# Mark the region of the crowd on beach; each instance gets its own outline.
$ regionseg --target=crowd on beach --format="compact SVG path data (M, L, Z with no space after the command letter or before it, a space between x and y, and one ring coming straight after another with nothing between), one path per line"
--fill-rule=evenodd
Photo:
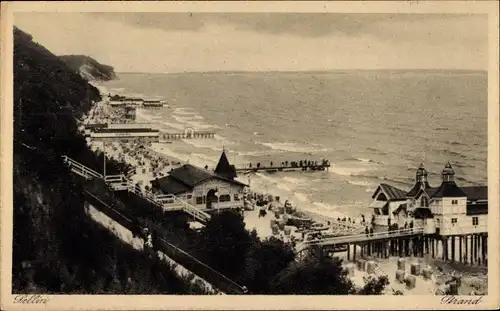
M135 169L127 173L127 177L137 184L144 190L151 190L151 180L164 176L173 168L180 165L180 162L170 161L152 149L152 143L142 138L136 138L132 140L114 141L106 141L104 147L102 142L94 142L89 140L92 149L95 150L105 151L107 158L114 159L132 165ZM108 105L106 100L96 104L83 121L84 124L97 124L128 123L131 121L126 118L124 109L111 107Z

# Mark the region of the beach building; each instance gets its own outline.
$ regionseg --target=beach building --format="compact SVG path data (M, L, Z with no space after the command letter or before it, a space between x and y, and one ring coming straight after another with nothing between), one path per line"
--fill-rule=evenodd
M171 170L167 176L153 180L151 183L154 192L162 194L169 194L174 195L202 210L207 210L235 208L241 208L243 204L243 189L248 186L234 179L237 177L234 166L230 165L224 150L214 171L194 166L190 164L186 164L178 168Z
M109 140L134 139L140 139L144 141L155 142L159 142L159 130L148 128L137 128L139 127L131 128L109 128L110 123L107 128L98 128L93 130L90 134L90 138L98 140L108 139Z
M160 108L166 106L166 102L162 100L144 100L142 103L143 108Z
M133 106L139 106L143 104L144 100L140 98L131 98L117 95L115 96L111 96L110 99L109 104L112 106L128 106L126 105Z
M424 233L435 233L439 235L462 235L487 232L488 199L487 186L473 186L459 187L455 181L455 173L450 163L448 162L441 173L441 185L433 188L428 182L428 173L423 164L417 169L414 186L409 191L405 191L390 185L382 184L377 188L372 197L373 201L370 206L374 211L373 221L375 226L385 228L393 227L402 228L411 224L415 227L424 227Z

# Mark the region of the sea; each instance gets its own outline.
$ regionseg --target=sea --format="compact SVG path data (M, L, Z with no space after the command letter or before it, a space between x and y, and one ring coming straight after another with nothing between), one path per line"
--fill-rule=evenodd
M414 182L416 168L423 163L429 172L430 186L439 186L441 171L449 160L456 173L456 180L459 185L487 185L487 73L482 71L381 71L362 71L290 72L225 72L165 74L127 73L119 74L119 79L101 83L109 92L146 98L166 100L170 106L155 110L141 109L137 111L137 122L151 122L155 128L183 131L187 128L216 132L215 139L186 139L167 144L155 144L154 148L161 151L168 158L200 166L214 168L224 148L231 163L238 167L291 161L328 159L332 165L328 171L259 173L240 175L239 179L258 191L274 194L289 200L298 208L332 217L348 216L353 217L369 213L372 194L380 183L386 183L408 191Z

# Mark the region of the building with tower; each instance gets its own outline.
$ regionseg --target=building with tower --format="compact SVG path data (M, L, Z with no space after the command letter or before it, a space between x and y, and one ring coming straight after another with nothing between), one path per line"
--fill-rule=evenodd
M417 169L414 186L409 191L405 191L390 185L381 184L372 196L373 200L370 206L374 210L373 222L374 226L382 229L393 228L401 229L411 224L415 227L423 227L425 233L436 233L440 235L463 235L476 233L487 232L488 196L487 186L471 186L461 187L455 183L455 172L448 162L441 173L441 185L433 188L428 181L428 173L423 164Z
M171 170L167 176L153 180L151 183L154 192L158 194L172 194L202 210L207 211L217 209L240 208L243 206L243 189L248 186L234 179L237 177L235 167L229 163L224 150L214 171L204 168L200 168L190 164L186 164L178 168Z

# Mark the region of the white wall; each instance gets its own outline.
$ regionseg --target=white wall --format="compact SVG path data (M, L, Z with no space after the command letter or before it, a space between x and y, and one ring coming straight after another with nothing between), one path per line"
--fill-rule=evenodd
M242 199L243 197L243 186L230 183L219 179L215 178L196 186L193 192L192 204L202 209L206 209L206 203L200 204L196 204L196 197L202 196L206 197L207 193L212 189L217 189L218 194L219 198L222 195L230 195L230 200L226 202L217 202L212 204L213 208L211 209L224 208L231 208L242 207L243 203ZM240 200L239 201L235 200L235 194L237 194Z
M440 234L445 235L450 235L467 234L474 233L487 232L487 225L488 219L487 215L480 215L468 216L464 214L449 214L438 217L441 219L440 230ZM478 225L473 225L473 217L477 217L478 221ZM456 218L457 220L456 224L451 223L453 218Z

